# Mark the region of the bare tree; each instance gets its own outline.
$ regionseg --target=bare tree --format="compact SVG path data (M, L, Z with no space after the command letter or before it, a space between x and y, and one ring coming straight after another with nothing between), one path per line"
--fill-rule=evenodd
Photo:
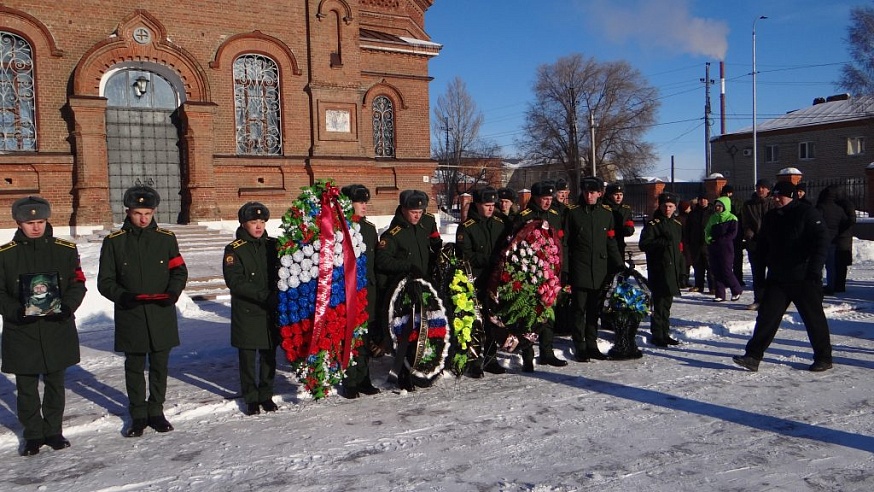
M438 97L432 120L432 153L439 162L438 169L438 177L444 186L443 206L451 207L455 200L456 193L464 192L488 182L494 177L496 163L494 158L500 150L497 146L480 138L479 134L484 118L468 91L462 79L455 77L447 86L446 93Z
M594 122L595 173L599 176L611 181L617 173L627 178L637 176L648 167L654 153L652 145L643 141L643 135L653 123L658 105L656 89L648 85L642 74L624 61L599 63L580 54L574 54L539 67L534 85L535 101L528 106L522 137L517 143L529 159L546 164L560 164L573 176L577 177L572 184L574 193L578 191L579 177L585 174L593 174L591 122Z
M851 93L858 95L874 95L874 7L869 6L852 8L850 15L851 20L846 41L848 43L851 61L842 67L840 79L838 83L841 87Z

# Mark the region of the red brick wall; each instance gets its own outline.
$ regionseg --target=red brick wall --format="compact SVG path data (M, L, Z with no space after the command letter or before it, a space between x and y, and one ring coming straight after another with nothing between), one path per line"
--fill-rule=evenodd
M372 189L371 214L392 213L396 205L398 191L408 188L429 189L422 176L432 176L435 163L430 160L429 55L396 53L360 47L359 27L427 40L423 15L431 0L310 0L291 2L218 2L211 0L128 2L81 0L74 2L11 0L0 5L0 29L25 37L34 49L37 102L38 152L0 155L0 208L27 194L40 194L53 202L55 224L109 224L107 156L105 146L105 100L99 99L100 78L116 63L141 61L166 66L183 81L187 102L181 109L186 126L181 141L191 175L184 179L191 202L189 220L233 219L241 202L258 199L272 208L285 209L301 187L321 178L334 177L340 185L358 181ZM233 60L242 53L258 53L271 57L280 67L283 156L236 156L232 69ZM394 100L396 156L392 159L374 159L370 103L381 94ZM351 134L325 134L322 113L332 106L352 111ZM141 24L152 30L153 42L144 46L133 43L130 33ZM0 228L14 225L8 214L0 212ZM330 55L339 47L340 63Z

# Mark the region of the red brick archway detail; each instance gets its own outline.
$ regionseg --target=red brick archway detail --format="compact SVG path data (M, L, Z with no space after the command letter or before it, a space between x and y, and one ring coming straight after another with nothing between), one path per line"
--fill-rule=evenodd
M0 5L0 19L4 30L10 30L28 39L32 44L45 42L45 49L51 56L58 57L62 57L65 53L59 49L53 36L47 27L36 18L25 12ZM40 46L34 46L35 50L42 51ZM34 35L38 32L38 36Z
M73 94L79 96L99 96L100 83L107 70L120 63L129 62L150 62L163 65L175 71L181 80L188 101L201 102L211 102L211 95L205 72L193 56L182 48L168 41L166 29L156 18L144 10L138 9L119 24L114 36L94 45L82 58L74 71L73 86ZM153 36L148 44L139 44L134 39L134 30L141 26L149 29Z
M293 75L302 76L302 72L292 51L284 42L276 38L256 30L250 33L243 33L230 37L219 47L213 60L209 64L210 68L218 70L225 64L231 64L236 57L244 53L256 53L271 57L278 65L281 71L283 67L289 66Z
M384 95L390 97L399 109L407 109L407 105L400 91L394 86L388 83L384 79L370 87L365 94L363 100L363 107L369 109L372 102L377 96Z

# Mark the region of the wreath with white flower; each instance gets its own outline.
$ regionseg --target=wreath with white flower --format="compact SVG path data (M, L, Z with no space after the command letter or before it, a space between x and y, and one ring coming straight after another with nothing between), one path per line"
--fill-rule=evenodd
M412 328L409 333L407 354L404 354L404 365L413 376L425 379L430 379L440 374L444 368L444 363L449 351L449 333L444 306L433 286L425 280L414 278L404 278L399 282L392 295L389 306L391 336L396 346L400 345L399 340L412 320ZM408 282L416 282L422 294L421 299L413 299L407 287Z
M354 222L351 203L330 180L319 180L313 186L302 188L302 192L282 218L283 235L278 238L280 261L278 285L279 293L278 317L282 340L281 345L298 378L315 400L327 397L332 387L342 382L347 366L355 364L354 359L367 331L366 258L367 251L358 223Z

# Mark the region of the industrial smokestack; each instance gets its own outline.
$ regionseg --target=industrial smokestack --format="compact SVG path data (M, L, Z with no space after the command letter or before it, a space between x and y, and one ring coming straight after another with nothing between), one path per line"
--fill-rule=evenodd
M720 134L725 136L726 130L725 100L725 65L724 61L719 61L720 83L720 115L721 129Z

